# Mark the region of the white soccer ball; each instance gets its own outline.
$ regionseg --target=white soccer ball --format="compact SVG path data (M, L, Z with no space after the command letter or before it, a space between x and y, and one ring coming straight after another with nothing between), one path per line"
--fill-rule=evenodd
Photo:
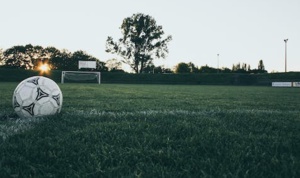
M19 83L15 90L13 94L13 99L12 101L13 107L18 116L22 118L30 118L46 116L52 115L56 114L60 112L62 107L63 96L61 91L58 85L52 80L48 78L40 76L35 76L26 79Z

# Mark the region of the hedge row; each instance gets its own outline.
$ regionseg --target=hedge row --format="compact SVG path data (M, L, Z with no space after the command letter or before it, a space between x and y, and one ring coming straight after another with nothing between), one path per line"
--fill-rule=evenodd
M290 82L295 81L300 82L300 72L282 73L258 74L242 74L228 73L210 74L206 73L192 74L140 74L118 73L101 73L101 83L113 83L136 84L190 84L213 85L271 85L272 82L277 81L285 81ZM0 71L0 82L19 82L29 77L38 75L42 75L50 78L59 83L61 80L61 71L56 71L54 70L47 74L42 74L37 71L16 69L5 69L1 68Z

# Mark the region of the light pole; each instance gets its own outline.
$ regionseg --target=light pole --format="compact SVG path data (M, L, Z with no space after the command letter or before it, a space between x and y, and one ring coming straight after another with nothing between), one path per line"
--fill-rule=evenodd
M285 45L285 72L287 72L287 43L288 39L284 39Z
M217 54L217 73L219 73L219 54Z

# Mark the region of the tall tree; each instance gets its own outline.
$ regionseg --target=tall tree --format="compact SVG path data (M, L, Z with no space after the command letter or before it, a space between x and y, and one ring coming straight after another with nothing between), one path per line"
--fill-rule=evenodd
M258 70L264 71L265 70L265 66L264 65L263 60L260 60L258 66Z
M106 52L118 54L124 59L123 62L127 64L137 73L142 73L147 66L152 63L154 58L165 58L168 52L168 48L167 44L173 39L170 35L163 39L164 31L162 30L162 26L157 25L155 20L151 16L138 13L139 14L134 14L130 17L125 18L121 26L121 33L124 36L117 41L114 41L112 37L108 36L106 43Z

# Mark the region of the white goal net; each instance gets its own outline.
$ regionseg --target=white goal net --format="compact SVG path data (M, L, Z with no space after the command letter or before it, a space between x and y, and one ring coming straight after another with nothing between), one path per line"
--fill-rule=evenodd
M101 82L101 76L100 72L91 72L85 71L87 72L81 71L62 71L61 82L61 83L70 82L97 82L99 85Z

